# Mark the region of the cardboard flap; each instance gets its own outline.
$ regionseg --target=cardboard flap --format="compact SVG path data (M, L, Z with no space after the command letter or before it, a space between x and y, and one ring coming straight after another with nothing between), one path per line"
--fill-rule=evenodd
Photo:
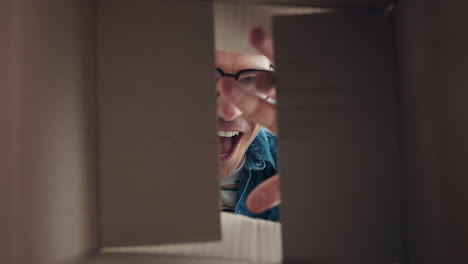
M219 198L217 164L216 105L212 3L208 2L180 1L123 0L100 0L98 4L98 62L99 124L100 230L101 246L146 245L168 243L213 240L220 240Z
M398 131L395 65L391 18L382 11L353 13L343 12L290 17L278 17L274 18L275 56L277 67L281 183L282 191L282 211L284 256L285 261L315 263L399 263L403 259L402 216L402 190Z
M406 170L408 250L410 263L468 263L468 191L468 117L467 113L468 83L468 35L466 31L468 24L466 13L468 1L435 1L414 0L401 2L396 6L399 59L401 105L404 128L404 158Z

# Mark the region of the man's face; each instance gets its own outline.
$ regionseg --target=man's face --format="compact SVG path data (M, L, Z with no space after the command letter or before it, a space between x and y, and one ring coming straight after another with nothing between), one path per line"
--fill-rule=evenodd
M220 178L223 179L240 166L244 158L246 152L249 146L257 135L261 126L245 118L240 110L234 105L227 101L224 95L220 93L217 98L218 130L219 144L218 155L218 159ZM225 73L234 74L245 69L258 69L269 70L270 63L267 57L260 55L235 53L219 51L216 51L215 57L216 59L216 67L221 69ZM233 78L231 77L222 77L225 78Z

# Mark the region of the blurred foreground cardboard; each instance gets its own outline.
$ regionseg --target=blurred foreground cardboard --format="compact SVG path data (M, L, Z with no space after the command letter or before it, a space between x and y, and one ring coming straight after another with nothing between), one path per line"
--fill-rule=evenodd
M124 246L218 240L221 234L217 205L215 101L212 67L214 45L212 3L208 1L33 0L0 0L0 263L183 263L233 263L228 259L193 258L130 254L98 256L99 249L106 246ZM465 71L468 67L466 3L459 1L402 0L389 7L390 1L351 0L319 1L259 1L255 3L345 8L307 16L281 17L274 20L279 101L280 143L283 199L282 208L283 255L286 263L467 263L468 207L466 191L468 170L468 118L465 110L468 82Z

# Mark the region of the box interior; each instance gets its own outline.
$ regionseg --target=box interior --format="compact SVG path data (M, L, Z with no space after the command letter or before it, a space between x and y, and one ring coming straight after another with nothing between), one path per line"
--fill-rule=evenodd
M468 210L466 202L468 131L465 103L467 82L465 71L468 66L465 3L451 0L444 1L402 0L395 4L395 10L382 16L387 1L258 1L257 2L320 7L355 7L365 12L359 15L342 14L279 18L274 27L279 69L285 69L278 79L280 90L291 82L293 88L280 93L280 139L282 171L290 176L282 181L284 221L282 225L285 260L297 262L357 260L362 252L361 264L384 260L411 263L430 263L467 262ZM103 245L162 243L186 240L207 240L219 238L219 215L210 201L216 198L216 179L204 175L208 189L198 197L201 211L182 212L161 203L154 207L143 198L155 199L151 186L167 194L161 186L176 183L170 178L150 179L151 171L160 169L162 174L175 172L150 163L151 157L143 154L132 166L144 162L148 173L138 173L141 180L136 186L118 174L129 173L129 162L106 161L102 154L117 156L135 140L151 155L160 155L155 145L143 146L143 138L174 131L161 131L157 126L146 126L153 117L144 110L165 111L185 102L196 109L194 116L211 113L200 122L200 144L214 144L206 133L215 129L214 102L186 87L183 79L175 81L182 87L172 90L151 90L152 83L163 79L172 84L173 75L159 77L147 69L117 64L116 59L126 56L129 62L138 58L130 55L137 54L149 64L151 57L143 57L150 44L168 46L170 52L162 54L164 60L154 64L155 69L175 69L178 60L197 68L184 79L197 83L205 96L211 88L211 64L199 58L213 58L212 25L211 2L155 1L134 1L120 17L112 17L121 12L125 1L108 1L76 0L64 1L0 0L0 113L0 259L6 263L64 263L78 260L101 261L91 257ZM330 115L318 116L313 100L306 100L310 90L300 89L305 85L313 85L319 80L326 86L360 87L360 79L382 93L323 93L331 106L359 100L366 106L362 112L327 109L340 121L358 119L359 123L353 123L335 134L323 133L320 141L308 138L309 133L320 134L316 127L326 118L330 122ZM172 29L173 26L188 34L194 30L206 38L185 38L191 51L174 60L164 57L176 53L168 43L182 40ZM171 214L179 216L189 212L202 228L191 233L178 232L172 222ZM123 263L147 263L154 257L110 256ZM349 179L322 172L326 170L342 173L336 164L347 164ZM323 73L313 79L297 79L293 74L309 77L304 69L314 69ZM187 19L198 18L186 25L157 5L161 5ZM139 112L125 111L117 106L139 101ZM197 175L215 169L207 157L203 167L197 168ZM144 216L141 221L115 221L114 215L127 217ZM187 142L191 137L179 131L171 135L178 141ZM168 228L165 233L153 225L154 218ZM134 88L129 92L109 89L120 85ZM129 233L121 226L132 226L141 233ZM346 62L332 57L345 51ZM136 195L124 200L120 195L121 191ZM130 84L133 73L145 76ZM375 53L373 57L363 55L363 47ZM182 196L177 202L191 201L193 196ZM129 36L142 37L150 42L145 44ZM305 172L325 176L304 178ZM148 93L159 100L157 105L148 99ZM150 32L149 24L159 29L159 33ZM371 112L367 107L378 102L378 106ZM171 142L157 142L170 149ZM103 152L99 151L101 142L107 142ZM316 166L311 170L306 165L313 161ZM368 160L376 161L368 167L363 165ZM154 43L160 35L166 42ZM133 122L131 127L121 123L126 120ZM111 3L114 10L101 8ZM317 48L325 50L320 54L312 51ZM177 167L178 173L191 170ZM304 104L303 108L293 107L296 103ZM109 188L107 194L101 193L102 188ZM161 16L149 16L151 10ZM289 41L300 36L301 42ZM169 96L165 103L160 96ZM135 24L140 31L130 29ZM401 162L402 174L397 173ZM289 36L302 31L303 35ZM303 50L307 56L299 57Z

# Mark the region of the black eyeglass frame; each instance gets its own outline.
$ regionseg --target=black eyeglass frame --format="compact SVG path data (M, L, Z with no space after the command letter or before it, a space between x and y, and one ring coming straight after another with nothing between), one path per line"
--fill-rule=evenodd
M226 73L221 69L220 68L216 68L216 69L220 75L220 77L223 77L228 76L233 78L237 81L242 74L248 72L274 72L270 70L260 69L243 69L234 74ZM274 66L272 65L269 66L274 70Z

